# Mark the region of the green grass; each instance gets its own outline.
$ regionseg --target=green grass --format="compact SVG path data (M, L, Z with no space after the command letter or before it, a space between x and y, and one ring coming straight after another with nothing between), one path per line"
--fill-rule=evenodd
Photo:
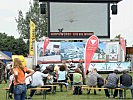
M85 90L83 90L83 94L81 95L72 95L72 91L69 87L69 91L66 92L64 87L63 89L64 90L63 92L59 92L59 88L57 88L57 90L56 94L52 94L51 92L47 93L47 100L89 100L87 99L92 100L113 100L111 99L116 100L120 100L119 99L115 99L111 98L110 99L106 98L104 91L105 90L99 91L101 92L97 91L97 95L95 95L93 94L93 90L90 91L92 92L88 95L87 96L87 91ZM1 88L9 87L7 86L9 85L4 83L4 81L1 85L0 83L0 89L1 87L0 92L0 100L6 100L6 91ZM43 100L43 96L41 95L34 95L32 100ZM128 100L132 100L131 98L131 94L130 90L127 90L126 95L127 93L126 98L127 96ZM103 74L101 75L105 78L107 75L108 74ZM132 75L133 77L133 73L129 73ZM28 91L27 96L29 93Z

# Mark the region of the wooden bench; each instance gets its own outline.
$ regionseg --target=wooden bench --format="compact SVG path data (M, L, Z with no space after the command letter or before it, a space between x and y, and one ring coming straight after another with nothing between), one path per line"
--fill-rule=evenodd
M43 98L44 100L44 96L46 100L46 90L49 90L51 88L42 88L38 87L36 88L30 88L27 90L43 90ZM3 88L3 90L6 90L6 100L10 99L9 98L9 88Z
M66 83L64 82L53 82L54 85L66 85Z
M54 95L56 91L54 91L54 87L57 87L59 85L55 84L49 84L41 86L43 88L52 87L52 92Z
M61 86L59 85L66 85L66 82L53 82L53 84Z
M116 90L114 89L120 90L124 90L124 98L126 98L126 90L128 89L120 88L103 88L105 87L101 88L95 87L90 87L87 85L73 85L74 87L78 86L83 88L81 89L86 89L89 90L90 89L95 90L93 89L97 90L102 89L100 90L105 90L106 89L111 90L112 93L112 90Z
M38 87L36 88L30 88L27 90L43 90L43 99L46 99L46 93L47 95L46 90L48 90L51 88L42 88Z
M126 98L126 90L128 89L118 88L106 88L102 87L104 88L92 87L86 86L82 86L82 89L85 89L90 90L88 89L96 90L100 90L98 89L104 90L106 89L111 90L111 95L112 93L113 95L112 91L113 92L112 90L124 90L124 98Z

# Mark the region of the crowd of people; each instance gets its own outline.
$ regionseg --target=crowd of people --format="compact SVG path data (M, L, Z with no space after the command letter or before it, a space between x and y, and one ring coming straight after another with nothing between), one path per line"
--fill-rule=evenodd
M133 97L133 90L132 79L131 75L128 74L128 71L124 70L122 75L120 77L116 74L118 74L118 70L114 70L114 72L107 75L106 79L102 79L104 78L99 74L98 73L96 68L93 68L85 74L84 71L84 67L82 63L82 60L79 60L79 64L76 66L73 65L75 64L71 61L67 63L64 61L62 61L62 64L57 66L56 66L53 64L50 65L46 67L46 69L42 71L39 65L36 66L34 70L30 69L23 65L20 59L19 58L15 58L13 63L8 66L10 70L8 70L9 84L10 89L9 90L9 97L12 98L14 93L14 99L17 100L25 100L25 98L30 99L32 98L36 91L37 90L31 90L29 96L26 96L27 89L30 88L35 88L39 86L44 87L48 84L60 83L63 82L64 84L59 84L61 93L63 90L63 85L65 85L66 90L67 92L69 88L68 87L70 83L70 85L74 95L77 91L75 86L74 88L74 85L86 85L89 87L100 87L98 88L104 87L105 95L108 98L110 98L110 94L107 88L123 88L131 89L132 99ZM118 95L118 90L116 89L114 91L113 98L116 98ZM121 90L119 90L119 98L123 98L123 91ZM53 87L53 91L55 94L56 90L56 86ZM88 96L89 95L91 91L90 88L87 92ZM83 91L81 87L79 87L80 89L80 94L82 94L82 90ZM95 89L94 90L94 95L98 94L97 93ZM99 91L101 91L100 88ZM119 84L120 82L120 86Z

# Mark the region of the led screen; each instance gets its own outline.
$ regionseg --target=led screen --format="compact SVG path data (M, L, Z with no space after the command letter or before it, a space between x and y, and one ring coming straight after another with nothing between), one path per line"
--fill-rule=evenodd
M99 37L105 38L109 38L110 31L109 30L109 14L108 3L62 3L50 2L49 7L49 18L50 16L49 25L49 32L48 36L51 38L87 38L91 35L95 35Z

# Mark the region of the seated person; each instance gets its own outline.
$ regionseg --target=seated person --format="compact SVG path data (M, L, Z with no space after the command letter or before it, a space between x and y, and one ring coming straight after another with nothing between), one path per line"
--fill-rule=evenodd
M114 70L114 72L110 74L106 77L106 81L104 87L104 88L117 88L118 86L119 78L117 74L118 74L118 70ZM109 99L110 95L108 89L105 89L105 93L106 97L108 97ZM113 98L117 97L118 91L119 90L115 89L113 96Z
M88 73L88 81L87 85L90 87L96 87L97 85L97 81L98 77L100 77L102 76L98 74L96 70L96 68L94 68L91 70L92 71ZM96 96L96 90L94 88L94 93ZM88 90L88 93L86 94L90 94L90 90L92 89Z
M81 71L78 67L76 70L75 68L75 73L73 75L73 85L77 85L75 84L82 85L83 84L82 80L82 76Z
M131 90L132 100L133 98L133 89L132 80L132 76L128 74L128 71L124 70L123 73L124 74L120 76L120 88L128 89L132 89ZM121 100L123 97L122 92L124 91L120 90L119 91L119 95Z
M47 74L42 74L44 73L40 72L40 68L36 68L36 70L34 74L32 76L32 83L30 87L28 88L36 88L38 86L43 86L44 84L43 79L44 77L48 77L49 79L49 75ZM31 99L34 94L36 90L31 90L30 94L28 98L29 99Z
M57 73L57 81L60 82L64 82L65 83L66 91L68 91L68 84L66 79L67 71L65 70L65 66L64 65L60 65L59 71ZM60 84L60 90L63 91L62 89L63 85L64 84Z
M76 68L78 69L75 69L75 73L73 75L73 85L81 85L83 84L82 80L82 76L80 68ZM75 87L73 86L73 94L77 94L78 93L76 89L76 88L80 88L78 90L80 89L80 93L81 91L82 92L81 87L77 86L79 87ZM82 94L82 93L81 93L81 94Z

